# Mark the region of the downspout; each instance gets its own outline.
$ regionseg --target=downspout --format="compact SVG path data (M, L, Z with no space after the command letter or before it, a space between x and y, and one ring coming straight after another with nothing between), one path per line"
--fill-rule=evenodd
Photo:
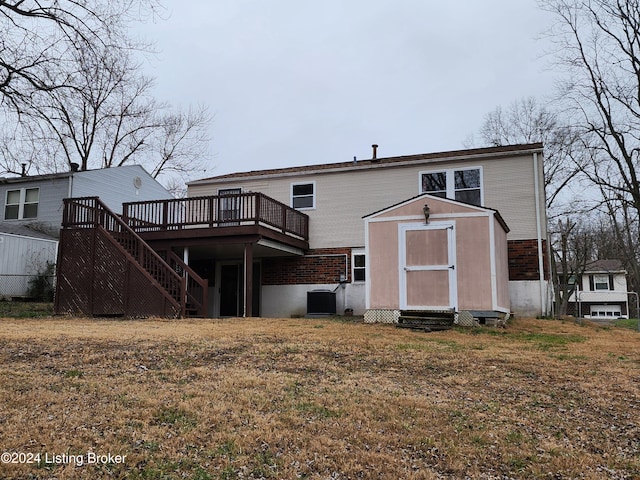
M536 209L536 225L537 235L538 257L539 279L540 297L542 313L543 315L547 313L546 308L546 303L544 283L544 259L542 233L541 222L540 193L540 187L538 161L538 153L534 151L533 156L534 178L535 199Z

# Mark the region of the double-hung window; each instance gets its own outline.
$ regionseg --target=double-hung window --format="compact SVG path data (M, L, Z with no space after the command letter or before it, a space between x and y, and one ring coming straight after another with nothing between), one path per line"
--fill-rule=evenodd
M609 290L610 285L609 282L609 276L607 275L594 275L594 281L593 279L594 286L594 290Z
M352 274L353 282L366 282L366 257L363 251L354 249L352 253Z
M480 206L483 202L482 179L482 171L481 167L473 167L475 168L454 169L450 169L439 171L430 171L420 172L420 193L428 193L432 195L456 200L462 202Z
M296 209L302 210L307 209L314 209L316 204L315 202L316 198L316 187L315 182L308 182L306 183L295 183L291 185L291 206Z
M10 190L6 192L5 205L5 209L4 220L36 219L38 215L39 193L39 188L21 188L23 189Z

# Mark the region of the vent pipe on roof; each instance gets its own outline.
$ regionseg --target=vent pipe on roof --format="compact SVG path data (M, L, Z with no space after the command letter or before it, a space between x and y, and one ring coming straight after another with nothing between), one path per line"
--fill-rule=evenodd
M26 172L26 168L27 164L25 163L23 163L21 164L22 168L21 175L22 177L26 177L27 176Z
M373 144L372 147L373 151L372 156L372 160L377 160L377 150L378 146L377 144Z
M80 165L77 163L70 163L70 171L73 172L78 172L79 170Z

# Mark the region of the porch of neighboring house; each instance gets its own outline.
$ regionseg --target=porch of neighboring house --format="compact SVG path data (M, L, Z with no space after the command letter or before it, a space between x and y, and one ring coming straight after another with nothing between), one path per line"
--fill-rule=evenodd
M56 303L56 312L81 314L93 316L147 316L182 317L257 316L260 312L260 265L263 258L303 255L308 248L308 216L260 193L234 193L213 196L128 203L124 204L122 217L115 215L95 197L66 199L60 241Z

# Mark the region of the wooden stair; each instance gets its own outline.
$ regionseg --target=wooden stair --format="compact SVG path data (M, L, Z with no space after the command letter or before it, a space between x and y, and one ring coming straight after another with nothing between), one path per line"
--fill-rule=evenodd
M453 327L455 316L454 310L442 310L438 311L401 311L396 328L405 328L427 332L436 331L448 330Z

